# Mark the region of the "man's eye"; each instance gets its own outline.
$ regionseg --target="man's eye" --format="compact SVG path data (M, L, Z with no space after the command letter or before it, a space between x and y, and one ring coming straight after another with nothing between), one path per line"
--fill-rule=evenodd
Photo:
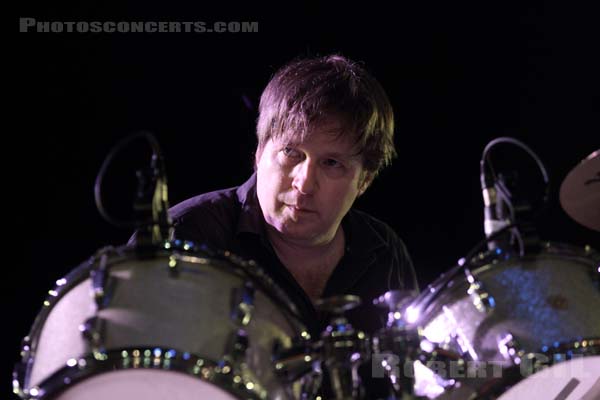
M324 160L324 166L330 167L337 168L342 166L342 164L338 161L334 159L328 159Z
M298 158L300 155L298 151L291 147L287 146L282 149L282 153L287 157L294 158Z

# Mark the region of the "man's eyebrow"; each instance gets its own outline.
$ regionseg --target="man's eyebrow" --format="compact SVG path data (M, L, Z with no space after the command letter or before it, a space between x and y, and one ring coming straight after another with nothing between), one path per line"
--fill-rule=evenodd
M356 158L360 156L360 153L354 152L349 153L335 152L329 152L323 154L323 157L327 158L331 158L349 160Z
M319 155L320 157L327 158L334 158L347 160L351 160L357 158L361 156L361 150L352 150L347 152L333 151L327 152ZM287 146L296 148L302 146L303 141L291 140L286 140L283 138L273 141L278 146Z

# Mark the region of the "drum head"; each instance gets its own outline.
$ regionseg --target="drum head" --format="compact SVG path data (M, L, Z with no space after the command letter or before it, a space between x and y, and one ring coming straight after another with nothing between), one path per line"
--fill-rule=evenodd
M222 400L236 400L234 396L209 383L188 375L166 371L144 369L142 370L123 370L97 375L83 381L76 385L70 387L55 397L55 400L127 400L133 399L156 400L187 400L191 398Z
M574 359L559 363L534 374L523 380L502 395L498 400L547 399L574 400L591 400L600 398L600 355Z

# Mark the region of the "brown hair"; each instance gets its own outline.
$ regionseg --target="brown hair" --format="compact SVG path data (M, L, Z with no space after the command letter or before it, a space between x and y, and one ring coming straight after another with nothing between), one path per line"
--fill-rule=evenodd
M312 125L333 117L341 121L343 128L341 134L351 134L354 138L359 152L363 157L363 168L374 176L396 156L393 140L394 128L393 110L388 98L380 84L360 65L340 55L331 55L323 57L304 59L290 63L277 71L264 90L260 101L257 134L258 139L257 154L261 154L267 142L272 138L303 140Z

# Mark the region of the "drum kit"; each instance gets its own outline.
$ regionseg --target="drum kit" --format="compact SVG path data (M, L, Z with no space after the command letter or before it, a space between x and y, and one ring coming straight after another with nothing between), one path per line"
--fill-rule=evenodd
M348 295L320 300L315 306L330 315L329 324L317 338L309 333L292 299L256 263L225 251L219 253L201 244L177 240L163 240L159 234L140 240L141 246L104 247L55 284L22 344L21 359L13 372L13 391L23 399L85 400L136 399L354 399L366 397L359 371L361 366L389 385L389 399L600 399L600 269L600 255L594 248L542 242L523 224L516 223L524 214L512 206L510 217L498 214L510 196L506 187L483 179L484 195L491 216L488 237L456 265L421 291L389 291L372 300ZM560 187L561 206L576 222L600 232L600 152L594 152L571 171ZM370 300L387 313L387 324L371 335L353 328L344 314L360 302ZM166 190L151 193L151 202L158 204ZM517 232L516 247L502 239ZM329 398L322 395L324 386L329 387Z

